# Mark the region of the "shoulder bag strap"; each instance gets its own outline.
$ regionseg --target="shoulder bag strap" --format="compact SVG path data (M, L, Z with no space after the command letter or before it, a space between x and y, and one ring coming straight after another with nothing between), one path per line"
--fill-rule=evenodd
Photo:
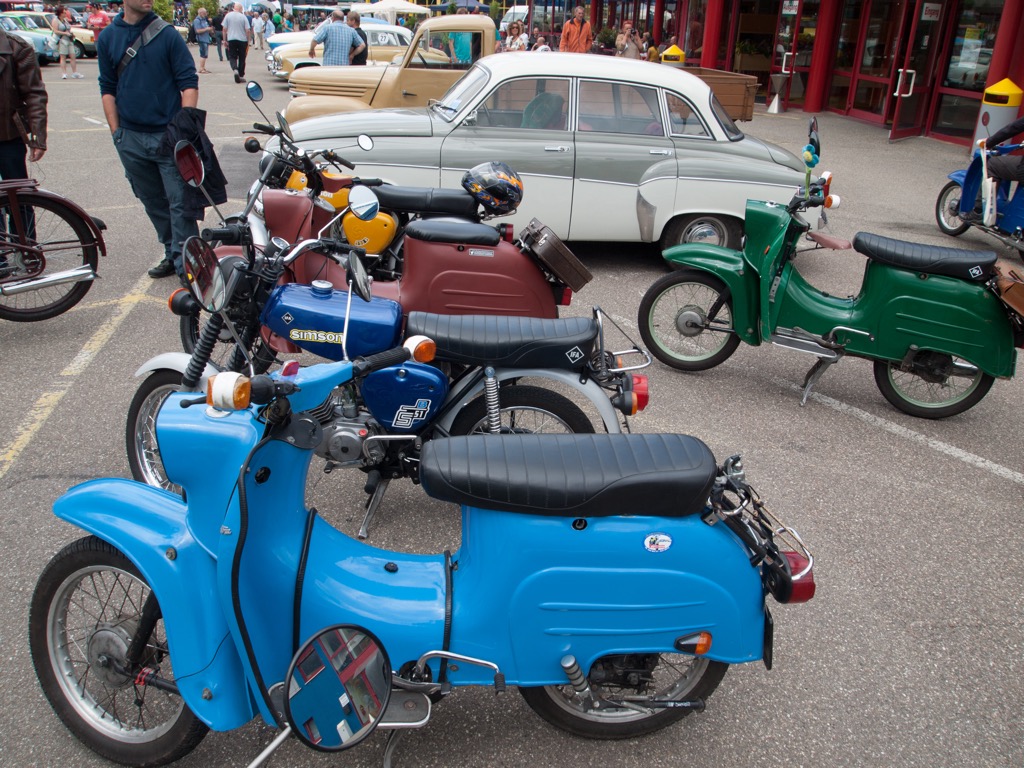
M153 20L144 28L140 34L126 50L124 55L120 61L117 68L117 74L119 78L127 66L135 57L140 49L150 42L161 30L169 24L162 19L158 17Z

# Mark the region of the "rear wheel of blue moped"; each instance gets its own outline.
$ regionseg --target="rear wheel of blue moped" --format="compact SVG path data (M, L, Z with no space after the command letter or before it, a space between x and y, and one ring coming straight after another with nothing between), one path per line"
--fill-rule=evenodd
M735 334L731 298L721 302L713 319L709 317L714 306L719 303L726 290L725 285L714 276L693 269L684 269L661 278L648 289L641 302L638 313L638 323L641 335L650 352L660 361L678 370L691 371L707 370L722 363L734 353L740 342L739 337Z
M645 706L645 700L703 701L716 689L730 665L698 657L676 654L634 654L606 657L598 660L590 670L588 681L594 696L607 700L623 699L649 712L602 702L600 707L586 706L571 685L518 688L532 710L552 725L579 736L595 739L623 739L649 734L676 722L691 712L692 708Z
M968 230L970 225L959 216L962 191L961 185L951 180L941 190L937 199L935 212L937 224L942 232L951 236L959 236Z
M919 352L909 370L903 370L900 364L881 361L874 361L874 377L880 392L897 409L915 417L937 419L952 416L968 410L983 399L994 383L994 378L960 359L934 352Z
M136 685L134 672L123 669L126 652L137 629L150 588L134 566L119 550L93 536L69 544L51 560L40 576L31 603L29 633L31 656L44 693L63 724L90 749L110 760L131 766L158 766L174 761L191 752L209 731L178 695L149 685ZM164 680L173 681L174 675L162 621L157 622L138 663L155 671Z

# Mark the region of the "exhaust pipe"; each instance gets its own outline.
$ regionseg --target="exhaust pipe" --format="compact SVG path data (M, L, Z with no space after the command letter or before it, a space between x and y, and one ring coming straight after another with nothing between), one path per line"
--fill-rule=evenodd
M0 284L0 296L11 296L43 288L64 284L95 280L97 276L93 268L87 265L83 265L74 269L28 279L6 284Z

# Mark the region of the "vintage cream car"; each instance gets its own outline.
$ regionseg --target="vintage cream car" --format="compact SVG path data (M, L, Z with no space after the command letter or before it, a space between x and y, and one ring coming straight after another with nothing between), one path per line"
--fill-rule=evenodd
M429 100L438 98L478 60L494 52L496 31L493 21L487 15L442 15L426 20L418 28L409 47L385 67L304 68L295 70L289 79L289 91L297 97L288 105L285 115L290 122L318 115L371 108L406 106L426 106Z
M357 164L356 173L403 185L458 188L465 171L483 161L500 160L509 163L524 180L524 200L510 220L518 231L536 216L566 240L648 242L667 247L684 241L740 247L747 198L788 202L805 180L803 161L788 151L743 134L723 108L706 83L687 72L659 64L604 56L558 53L501 53L481 59L436 102L416 108L351 111L290 123L293 136L306 150L351 147L362 132L375 139L372 150L348 157ZM805 136L794 134L794 142L802 147Z
M384 24L369 24L362 27L367 36L369 45L369 64L387 65L398 56L404 55L412 39L412 33L404 27ZM314 57L308 57L311 38L279 46L267 52L266 57L268 69L277 79L288 80L294 71L308 67L321 67L324 46L317 44ZM430 57L439 62L445 61L448 57L439 51L431 51Z

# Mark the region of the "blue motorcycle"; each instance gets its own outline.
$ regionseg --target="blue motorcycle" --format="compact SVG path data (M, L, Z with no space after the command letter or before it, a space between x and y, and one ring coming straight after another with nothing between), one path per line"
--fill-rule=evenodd
M434 365L412 362L395 366L341 387L318 414L326 437L317 450L327 472L339 467L356 467L367 473L367 501L360 537L364 537L391 480L415 475L420 444L433 437L488 432L594 432L590 418L576 403L548 386L553 385L583 396L599 415L605 432L629 431L628 417L642 410L648 403L647 378L632 371L650 364L650 357L637 346L621 351L605 351L605 316L597 309L592 318L546 319L481 315L441 315L411 311L404 320L401 305L382 297L351 303L351 293L335 290L329 282L278 285L278 279L290 263L312 249L341 264L360 259L347 244L321 239L291 245L276 238L261 252L221 259L215 273L219 285L216 312L211 312L193 354L163 353L144 364L135 375L146 375L129 408L125 441L133 478L177 493L181 490L166 476L155 419L171 391L201 389L219 368L209 362L212 350L225 334L237 341L227 369L258 371L257 352L246 336L265 326L303 350L334 361L380 352L398 344L403 335L429 334L436 346ZM215 256L207 242L195 237L186 243L186 260L205 262ZM197 301L184 291L171 301L183 314L194 315Z
M74 487L55 503L54 514L91 534L59 552L41 574L30 607L30 645L39 682L60 719L90 749L121 764L158 765L183 757L211 730L228 731L259 717L280 732L252 766L293 735L314 749L332 751L356 746L378 727L391 730L384 761L389 764L400 734L428 723L432 707L458 687L517 687L537 714L561 729L592 738L628 738L656 731L703 707L731 664L772 660L774 622L765 602L768 594L781 603L806 602L815 592L811 556L796 534L771 515L748 482L738 455L720 464L697 438L672 434L464 436L425 443L417 475L427 495L462 507L462 543L458 551L422 556L371 547L341 533L304 505L304 481L312 457L326 437L318 413L337 388L413 359L429 361L430 340L418 336L382 353L252 378L226 371L210 380L206 397L174 392L156 418L167 476L186 490L185 497L123 479L99 479ZM209 281L194 280L201 301L220 290L212 263ZM369 288L353 259L353 289L365 300Z
M984 150L975 149L971 164L967 169L955 171L947 177L952 180L940 191L936 204L936 220L941 231L952 236L959 236L973 226L1024 254L1024 185L1017 184L1014 193L1010 196L1011 181L996 179L995 206L991 214L987 211L975 212L975 206L981 191L986 157L1004 155L1023 148L1024 144L1004 144Z

